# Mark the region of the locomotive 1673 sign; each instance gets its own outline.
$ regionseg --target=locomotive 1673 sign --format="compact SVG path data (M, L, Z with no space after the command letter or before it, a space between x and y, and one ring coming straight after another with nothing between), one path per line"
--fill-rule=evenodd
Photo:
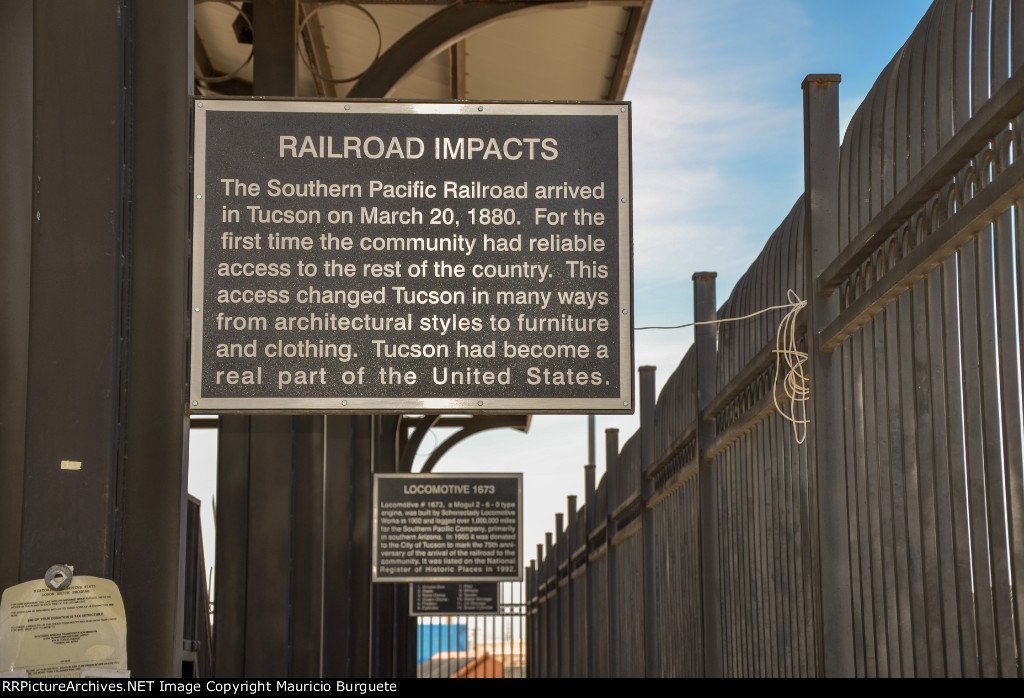
M435 581L442 582L469 581L520 581L522 576L522 474L378 474L374 475L372 578L374 582Z
M195 101L191 411L196 412L315 411L632 412L630 116L628 104L433 103L235 100L205 99Z

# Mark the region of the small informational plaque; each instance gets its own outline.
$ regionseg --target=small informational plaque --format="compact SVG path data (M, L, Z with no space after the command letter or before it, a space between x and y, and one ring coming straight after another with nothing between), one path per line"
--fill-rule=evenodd
M415 583L410 586L410 603L411 615L495 615L499 613L499 582L463 582L461 583Z
M84 671L101 669L127 671L126 632L125 612L120 592L113 581L89 576L75 576L67 589L53 590L42 580L26 582L6 589L0 601L0 671L25 670L30 678L80 677Z
M190 409L194 412L512 412L629 413L633 411L630 107L625 103L416 103L385 101L282 101L201 98L195 101Z
M519 581L522 574L522 474L379 474L374 476L374 517L372 579L376 582L432 581L443 582L468 581Z

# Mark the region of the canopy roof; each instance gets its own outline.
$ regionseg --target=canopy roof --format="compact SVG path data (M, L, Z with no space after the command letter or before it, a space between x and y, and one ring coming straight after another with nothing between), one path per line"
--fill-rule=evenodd
M574 0L502 2L449 2L434 0L355 2L330 0L323 2L299 1L300 20L298 93L300 97L336 97L383 96L419 100L619 100L623 97L652 0ZM197 0L195 10L195 41L197 94L251 95L253 75L251 3L234 0Z

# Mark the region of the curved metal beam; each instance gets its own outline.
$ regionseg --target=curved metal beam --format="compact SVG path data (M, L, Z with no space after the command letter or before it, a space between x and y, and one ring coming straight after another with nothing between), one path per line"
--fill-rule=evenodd
M501 428L511 428L528 433L532 415L503 415L501 416L476 416L464 422L464 426L458 431L450 436L435 449L424 464L420 472L425 473L431 472L439 460L453 447L470 436L487 430Z
M409 74L423 63L462 39L513 13L546 10L570 4L569 0L559 2L516 2L454 4L432 15L409 31L390 47L364 74L348 94L352 98L380 98L389 96L405 76Z
M402 449L398 471L399 473L411 472L414 460L418 450L424 438L431 428L441 419L441 415L435 415L431 416L424 416L418 422L412 434ZM402 428L400 424L399 429Z
M433 451L422 467L420 472L425 473L432 472L433 468L445 453L463 440L474 434L486 429L486 427L466 427L458 431L443 442Z

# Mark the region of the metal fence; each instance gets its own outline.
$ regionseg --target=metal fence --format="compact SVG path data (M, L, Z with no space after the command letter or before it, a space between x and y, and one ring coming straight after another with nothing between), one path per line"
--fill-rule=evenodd
M500 583L500 598L497 614L441 616L426 615L417 617L416 633L417 659L416 677L421 678L524 678L526 674L526 602L524 585L520 582Z
M733 318L783 302L790 288L809 301L800 315L810 378L809 433L801 445L774 407L778 314L698 328L695 341L655 402L653 370L641 369L641 428L619 450L616 433L609 431L606 474L598 485L589 469L586 502L538 551L528 573L529 667L534 676L1021 675L1024 626L1014 584L1024 578L1024 431L1021 406L1024 317L1024 260L1020 238L1024 176L1020 130L1024 123L1024 4L1005 0L937 0L877 81L838 143L838 75L811 75L804 81L805 191L717 313L713 273L695 274L695 319Z

